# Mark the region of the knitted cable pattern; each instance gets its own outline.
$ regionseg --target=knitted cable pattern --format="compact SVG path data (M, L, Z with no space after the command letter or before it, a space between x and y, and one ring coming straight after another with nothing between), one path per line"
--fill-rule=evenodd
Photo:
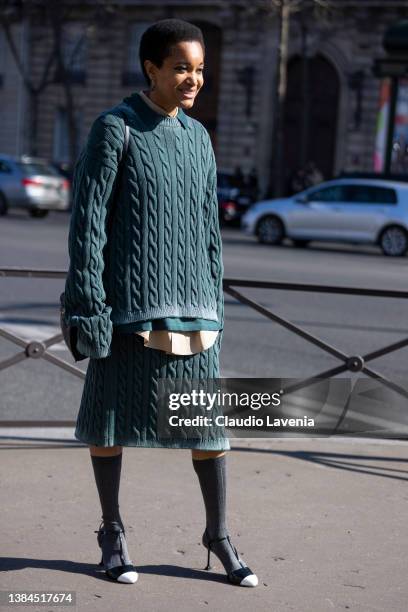
M131 293L131 302L130 306L132 310L136 310L141 302L141 285L142 281L141 276L141 258L142 254L141 243L142 232L141 225L141 202L139 182L135 166L135 159L131 144L129 147L129 159L130 159L128 171L129 197L130 237L130 282L133 289Z
M177 190L176 192L178 220L178 232L177 236L178 240L177 259L173 258L173 262L177 269L177 297L179 303L185 303L185 288L186 278L185 274L186 252L186 238L185 215L184 188L184 162L182 152L182 146L180 128L176 131L176 182Z
M162 184L163 186L163 243L169 246L167 249L163 249L163 268L165 301L166 305L171 303L171 280L172 276L171 272L172 268L172 243L171 239L172 235L171 185L171 161L169 158L169 149L166 147L167 143L166 135L167 131L163 131L154 130L154 141L158 152L163 180Z
M130 114L123 115L123 105L104 112L93 123L86 144L75 165L73 185L73 205L68 242L70 264L66 282L66 322L78 326L78 349L88 357L99 359L110 355L114 325L166 317L198 317L217 321L219 328L223 327L222 259L221 238L219 226L215 158L208 132L198 121L179 112L180 119L156 115L138 96L129 99ZM124 142L124 119L131 127L128 153L123 161L123 172L119 195L114 189ZM113 231L108 238L106 226L114 197Z
M89 147L83 150L76 165L73 183L73 197L74 205L70 225L70 234L69 251L71 264L66 286L66 310L79 304L78 313L71 317L70 324L78 326L78 349L87 356L93 355L102 357L108 355L112 331L112 323L110 319L111 307L105 304L105 291L100 281L104 268L102 249L106 242L105 221L107 210L106 205L114 183L115 175L112 157L107 164L97 160L95 151ZM95 146L98 150L98 141Z
M197 165L197 158L196 141L193 139L192 132L188 133L188 153L189 157L192 161L191 166L191 176L189 204L190 208L188 212L188 217L190 220L190 230L189 234L190 238L188 246L190 254L188 262L197 260L197 254L198 250L197 245L198 234L197 229L197 217L199 209L198 203L199 201L199 175ZM198 265L189 265L189 270L191 281L191 302L195 305L199 303L197 272Z
M219 223L217 188L217 180L215 156L212 146L210 144L209 156L210 164L207 182L206 196L208 220L207 229L207 243L212 277L215 281L215 287L217 306L217 316L223 327L224 323L224 302L223 285L222 281L224 270L222 252L222 241Z
M143 393L142 389L143 373L143 364L139 356L143 340L135 334L124 334L129 342L129 349L128 353L130 356L128 368L128 378L131 382L129 391L127 397L128 426L126 431L131 433L132 436L137 436L139 442L143 424Z
M146 212L146 218L145 220L147 236L147 274L144 279L146 288L145 299L146 308L158 306L157 276L158 260L158 243L157 220L157 179L154 161L148 146L145 134L137 135L137 141L144 169L147 195Z
M220 344L218 340L208 350L189 356L168 355L154 349L143 348L143 342L134 334L122 334L114 332L111 346L112 354L105 359L91 359L88 366L82 399L75 430L75 437L85 443L106 446L122 445L131 446L185 448L200 448L204 450L218 450L231 448L222 427L212 426L200 428L182 427L174 431L168 420L168 410L158 409L157 384L161 379L187 379L186 374L193 371L193 378L197 379L199 371L203 372L203 389L206 379L218 376L218 358ZM118 392L122 384L126 384L126 390ZM211 379L207 390L213 391Z

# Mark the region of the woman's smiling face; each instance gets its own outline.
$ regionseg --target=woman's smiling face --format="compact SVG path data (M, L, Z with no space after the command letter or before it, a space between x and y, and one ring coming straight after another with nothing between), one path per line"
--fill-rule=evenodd
M202 45L197 41L183 41L172 46L170 55L164 59L162 66L158 68L149 60L145 60L145 67L150 79L155 82L155 87L149 96L153 101L170 112L179 106L186 110L192 107L195 99L204 82L203 72L204 68L204 55Z

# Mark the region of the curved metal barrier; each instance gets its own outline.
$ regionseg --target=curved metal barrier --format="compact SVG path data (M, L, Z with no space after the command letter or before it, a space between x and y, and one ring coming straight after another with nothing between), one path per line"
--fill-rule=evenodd
M402 339L362 355L357 354L349 355L339 349L279 315L238 291L236 287L258 288L291 291L365 296L375 297L408 299L408 291L388 290L286 282L249 280L229 278L223 278L224 291L242 303L247 305L269 319L274 321L280 325L338 359L341 364L300 381L284 389L284 393L289 393L312 384L318 379L324 379L346 372L361 372L379 381L408 399L408 394L406 390L367 365L375 359L398 350L408 345L408 336ZM27 341L0 326L0 335L24 349L14 355L0 362L0 371L5 369L28 358L37 359L42 358L82 379L86 378L84 371L49 352L50 347L64 340L61 332L41 341L35 340ZM0 268L0 277L54 278L65 279L67 272L62 270L15 268ZM49 426L67 425L67 421L12 421L5 421L0 424L27 425L33 423Z
M408 291L374 289L298 283L266 281L266 282L236 279L224 279L224 286L225 292L299 336L340 360L342 364L336 367L319 373L300 382L285 388L286 393L305 387L319 379L328 378L347 371L356 372L362 371L367 375L380 381L388 387L408 398L408 392L376 371L366 365L366 363L387 354L391 353L408 345L408 337L370 352L364 355L348 355L330 344L280 316L253 300L236 291L233 287L267 288L294 291L339 294L408 299Z

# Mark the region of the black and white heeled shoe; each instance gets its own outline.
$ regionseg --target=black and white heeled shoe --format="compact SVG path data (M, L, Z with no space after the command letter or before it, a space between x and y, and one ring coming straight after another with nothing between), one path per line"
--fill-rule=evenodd
M233 584L241 586L254 587L258 586L258 578L240 558L237 550L230 540L230 536L228 535L224 537L210 539L207 529L206 529L202 537L202 542L204 546L208 551L207 565L205 569L207 570L211 569L210 562L210 553L212 552L216 554L214 550L210 549L213 543L227 540L242 568L230 571L227 575L229 581Z
M123 552L123 539L125 536L125 530L120 528L114 529L106 529L102 528L103 520L99 529L93 532L98 534L97 540L100 547L102 550L103 541L103 537L109 534L115 534L115 536L120 538L120 556L122 561L122 565L109 568L105 568L105 574L112 580L118 582L131 584L136 582L138 578L138 573L132 564L127 564ZM102 554L102 558L98 566L104 566L103 553Z

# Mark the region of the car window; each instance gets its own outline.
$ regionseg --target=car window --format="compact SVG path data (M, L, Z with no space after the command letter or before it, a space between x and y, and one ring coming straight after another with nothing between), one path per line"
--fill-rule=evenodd
M223 188L227 188L232 186L232 180L230 175L225 174L221 173L217 173L217 183L218 187Z
M37 162L38 163L20 163L18 164L23 174L30 175L39 175L52 176L56 176L60 177L59 172L55 168L51 166L46 164L42 164Z
M342 185L335 185L320 189L308 194L308 201L319 202L339 202L344 200L344 190Z
M346 201L354 203L383 204L397 204L397 198L396 191L391 188L360 184L348 185L346 189Z
M0 173L11 173L11 167L5 162L1 160L0 161Z

